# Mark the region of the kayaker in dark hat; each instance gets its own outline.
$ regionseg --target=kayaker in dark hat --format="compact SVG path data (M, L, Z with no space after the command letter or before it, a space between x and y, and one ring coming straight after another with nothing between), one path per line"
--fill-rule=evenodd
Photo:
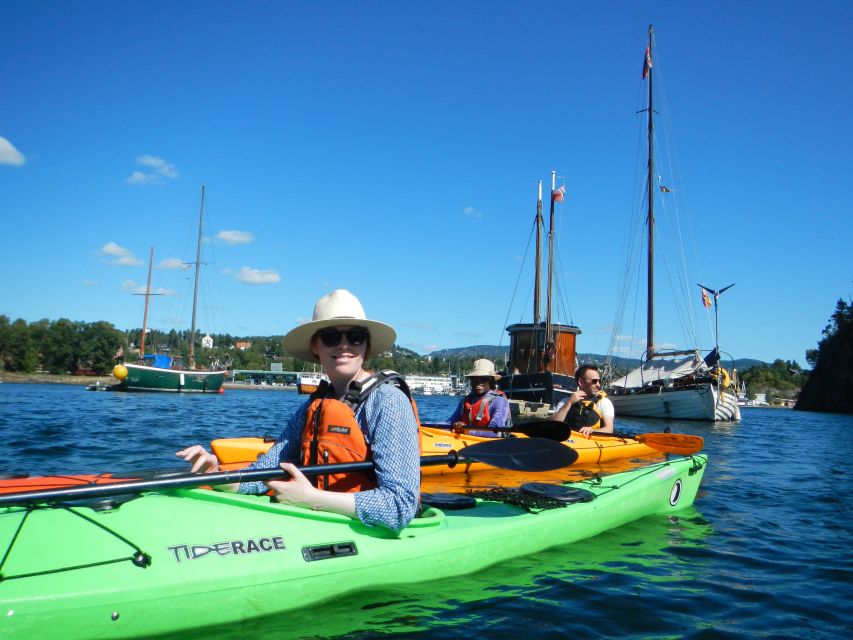
M449 420L455 431L469 431L473 429L484 429L489 430L505 428L509 420L510 410L508 401L504 393L495 389L496 381L501 377L496 372L494 363L487 359L479 359L474 362L472 370L466 375L471 387L471 391L459 404Z
M569 424L573 430L579 431L588 436L595 431L612 433L614 429L615 410L612 403L601 387L601 377L599 371L595 365L581 365L574 374L579 388L565 401L557 406L553 419L557 421L563 421Z
M291 330L283 339L284 349L297 358L322 364L331 384L322 385L289 420L275 444L249 468L267 468L279 465L291 476L289 480L245 483L220 487L245 493L262 494L270 491L278 502L355 517L368 526L380 525L399 532L417 513L420 489L420 445L416 410L407 395L393 383L395 376L375 376L363 366L370 354L386 352L393 344L397 335L391 326L367 318L359 300L347 290L338 289L322 297L315 305L312 321ZM376 472L361 474L351 473L306 477L293 463L309 465L372 459ZM178 456L192 463L192 472L213 472L219 470L217 458L201 446L195 445L178 452Z

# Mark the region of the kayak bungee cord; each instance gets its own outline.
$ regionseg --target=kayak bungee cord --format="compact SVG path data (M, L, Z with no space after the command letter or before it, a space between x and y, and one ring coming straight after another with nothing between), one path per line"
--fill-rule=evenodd
M560 484L540 485L540 483L530 483L518 488L497 487L477 490L467 490L465 494L477 499L501 502L522 508L531 513L566 507L578 501L590 501L595 498L589 491ZM652 473L659 473L661 469L672 465L671 461L651 465L642 473L632 477L620 484L604 485L604 479L609 476L595 475L594 477L567 484L585 484L603 489L598 495L603 495L632 483ZM705 464L693 456L688 456L693 462L690 472L691 475L702 468ZM529 484L538 485L527 490Z
M23 511L24 515L21 519L0 563L0 582L16 579L45 575L129 561L137 567L146 568L151 564L151 556L142 551L138 546L117 532L68 506L40 507L28 506ZM19 536L31 514L47 509L71 513L119 540L132 548L134 552L131 556L50 569L15 575L4 575L3 569Z
M624 482L619 484L604 485L604 481L608 476L604 476L598 475L592 478L578 481L578 484L587 484L591 486L603 487L605 489L599 495L603 495L627 485L653 473L658 473L664 468L669 467L674 463L671 461L668 461L646 466L643 473L633 475ZM692 455L688 456L684 456L684 458L689 458L693 463L688 474L692 475L703 468L704 465L707 464L707 460L703 461Z

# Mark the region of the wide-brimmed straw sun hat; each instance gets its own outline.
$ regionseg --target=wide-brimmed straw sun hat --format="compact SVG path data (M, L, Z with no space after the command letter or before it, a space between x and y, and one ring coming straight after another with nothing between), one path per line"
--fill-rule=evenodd
M311 338L318 331L327 327L342 326L356 326L365 328L369 331L371 354L380 354L390 349L396 339L396 332L391 326L374 320L368 320L360 301L348 290L338 289L320 298L315 305L312 320L293 329L284 336L283 343L285 350L299 359L307 361L319 361L311 349Z
M496 380L501 379L500 375L496 373L495 366L493 362L487 359L479 359L474 362L472 371L471 371L464 377L490 377Z

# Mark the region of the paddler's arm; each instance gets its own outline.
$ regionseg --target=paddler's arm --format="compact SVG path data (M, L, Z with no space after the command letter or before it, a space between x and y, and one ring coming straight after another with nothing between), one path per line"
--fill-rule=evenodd
M553 415L552 420L560 422L564 421L571 406L577 402L585 398L586 394L582 390L578 389L570 395L566 400L557 407L557 411Z
M502 396L499 396L494 399L492 406L493 410L493 414L488 425L491 428L503 428L508 426L510 415L510 408L508 400Z
M208 451L201 445L194 445L175 453L175 455L192 464L191 473L214 473L220 471L219 462L216 456ZM239 483L214 485L214 489L222 491L236 492L239 486Z
M280 464L281 468L291 476L289 480L278 480L268 481L267 485L273 492L276 501L296 506L322 511L335 513L355 518L356 512L354 494L350 493L326 491L315 488L303 473L292 463L285 462Z

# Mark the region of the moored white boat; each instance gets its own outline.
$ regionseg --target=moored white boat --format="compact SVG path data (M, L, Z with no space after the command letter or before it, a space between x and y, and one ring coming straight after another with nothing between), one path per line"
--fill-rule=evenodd
M697 370L694 360L689 358L686 363L690 368L687 374L680 377L650 377L664 372L665 368L653 368L674 361L653 361L653 367L649 366L632 371L629 375L615 382L608 390L608 396L613 404L617 415L669 419L720 421L740 420L740 414L737 395L731 384L725 386L727 378L721 381L713 379L706 366L704 379L697 380L692 372ZM655 380L650 385L635 381L641 373L646 374L646 381Z
M643 79L648 81L648 105L644 110L647 114L648 156L644 198L646 205L643 215L647 229L645 242L648 250L647 261L647 319L645 348L640 367L609 383L606 389L617 415L671 419L686 419L712 421L740 420L737 384L720 364L720 357L718 325L715 331L715 348L704 359L698 349L680 350L662 350L656 348L654 330L654 263L656 230L655 221L655 194L659 189L661 197L674 192L672 188L665 186L655 169L654 149L655 145L653 95L652 86L653 29L649 26L649 44L646 52ZM719 295L733 285L715 291L701 284L703 305L710 308L712 295L716 320ZM619 321L616 321L609 353L614 353ZM619 297L624 305L626 289L624 285ZM682 322L682 326L693 326L692 322ZM628 274L626 282L635 280ZM686 283L678 283L687 291ZM623 309L616 314L621 318ZM695 334L693 344L698 344Z
M297 389L300 394L310 394L316 392L323 380L329 381L327 377L324 373L316 372L301 372L297 374Z

